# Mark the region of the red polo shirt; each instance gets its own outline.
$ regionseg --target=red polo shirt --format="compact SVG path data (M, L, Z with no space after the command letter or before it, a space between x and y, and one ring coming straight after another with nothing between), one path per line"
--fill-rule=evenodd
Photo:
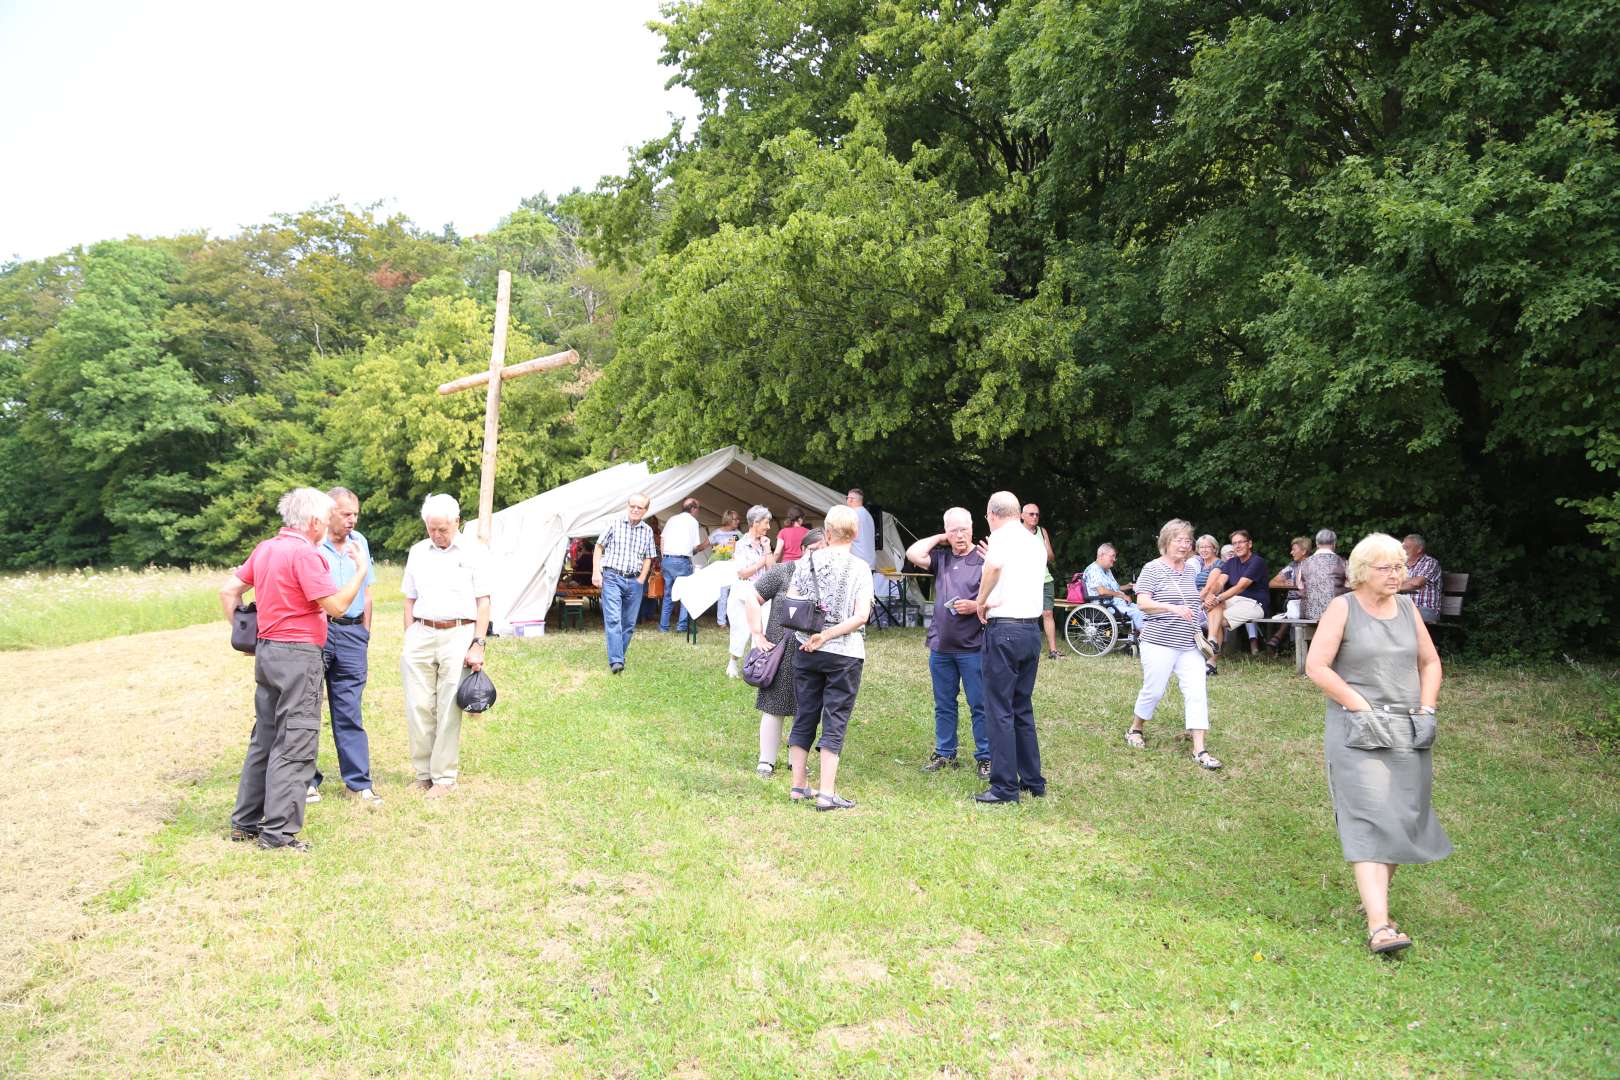
M253 587L258 619L258 637L265 640L308 643L323 647L327 636L327 617L315 601L338 591L326 563L312 543L295 530L283 528L276 537L261 542L235 574L238 579Z

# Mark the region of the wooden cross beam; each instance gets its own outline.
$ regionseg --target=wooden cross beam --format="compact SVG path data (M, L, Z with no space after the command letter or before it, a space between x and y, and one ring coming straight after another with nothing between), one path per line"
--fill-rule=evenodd
M502 269L498 277L498 294L492 351L489 370L457 379L439 386L437 390L441 396L486 385L485 429L479 500L478 539L486 545L490 542L497 451L500 389L505 380L577 363L579 355L572 349L506 367L504 363L511 284L510 273Z

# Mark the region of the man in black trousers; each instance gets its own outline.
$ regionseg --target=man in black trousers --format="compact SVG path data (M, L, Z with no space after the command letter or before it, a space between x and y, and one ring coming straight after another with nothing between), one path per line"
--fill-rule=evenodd
M989 731L991 767L990 788L973 796L977 802L995 804L1017 802L1023 792L1039 798L1045 795L1045 780L1041 773L1032 702L1042 643L1041 627L1043 583L1047 562L1044 543L1021 524L1019 501L1012 492L1002 491L990 497L986 517L991 531L977 601L979 617L986 625L981 662L983 693Z

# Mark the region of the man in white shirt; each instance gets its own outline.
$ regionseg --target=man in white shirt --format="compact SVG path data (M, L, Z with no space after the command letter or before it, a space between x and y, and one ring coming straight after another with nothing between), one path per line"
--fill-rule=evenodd
M1041 772L1032 701L1042 643L1043 580L1047 566L1045 544L1021 522L1019 501L1012 492L1001 491L990 497L986 516L990 533L977 600L979 618L987 625L981 655L982 691L987 718L991 763L990 788L974 796L977 802L996 804L1017 802L1024 791L1035 797L1044 797L1046 784Z
M693 556L709 548L709 542L701 540L701 532L696 515L700 508L699 499L690 496L682 504L682 511L674 516L663 526L661 567L665 585L658 632L667 633L670 629L670 618L675 580L693 574ZM680 604L676 629L684 633L687 629L689 616L685 606Z
M484 662L484 640L490 617L491 576L486 548L459 530L459 503L449 494L433 494L424 501L421 513L428 536L410 548L402 580L405 630L401 664L415 787L436 798L454 794L459 769L459 741L463 712L455 698L464 669L481 670Z

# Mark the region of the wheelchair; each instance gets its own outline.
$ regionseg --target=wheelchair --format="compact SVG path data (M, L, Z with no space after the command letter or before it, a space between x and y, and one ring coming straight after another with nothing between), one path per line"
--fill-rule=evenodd
M1063 634L1068 647L1081 657L1100 657L1119 649L1129 650L1133 643L1129 619L1125 614L1114 611L1105 601L1089 600L1071 608L1064 622Z

